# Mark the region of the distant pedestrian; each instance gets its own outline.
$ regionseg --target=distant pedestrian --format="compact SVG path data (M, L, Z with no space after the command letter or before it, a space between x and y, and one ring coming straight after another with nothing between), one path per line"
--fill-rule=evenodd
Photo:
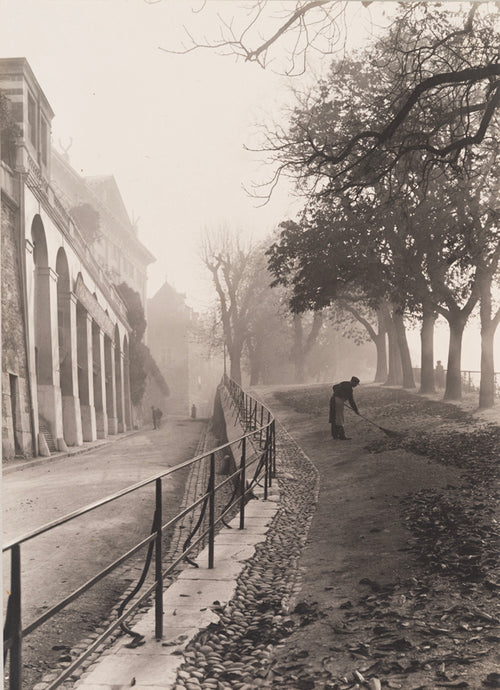
M345 436L344 423L344 407L346 402L349 402L350 406L356 414L360 414L353 397L353 390L361 381L354 375L349 381L343 381L333 386L333 394L330 400L330 410L329 419L331 426L332 437L341 440L350 440L350 438Z
M156 408L155 413L156 411L156 420L157 428L159 429L161 426L161 422L163 414L162 410L160 408Z
M193 402L191 409L191 417L192 419L196 419L197 413L197 409L195 404Z
M436 364L435 371L435 379L436 385L438 389L443 389L445 386L445 374L443 366L439 359Z
M153 429L157 429L158 427L157 414L156 409L152 404L151 409L152 415Z

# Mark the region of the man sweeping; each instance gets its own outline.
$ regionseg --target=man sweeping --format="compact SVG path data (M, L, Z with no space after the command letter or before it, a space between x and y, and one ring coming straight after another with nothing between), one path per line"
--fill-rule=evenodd
M358 409L353 397L353 390L361 381L354 375L349 381L343 381L337 384L333 385L333 394L330 400L330 411L329 420L331 427L332 437L341 440L350 440L350 438L345 436L344 423L344 404L349 401L350 406L356 414L359 414Z

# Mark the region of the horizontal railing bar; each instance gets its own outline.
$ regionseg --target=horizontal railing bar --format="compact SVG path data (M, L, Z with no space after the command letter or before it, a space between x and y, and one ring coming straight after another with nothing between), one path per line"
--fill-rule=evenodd
M25 636L37 628L52 616L57 613L83 593L106 576L130 557L156 538L156 531L147 537L118 559L104 569L90 580L85 583L80 587L34 621L23 630L23 636ZM195 508L205 499L208 494L204 494L180 514L176 516L161 527L162 532L169 527L173 525Z
M126 553L105 568L64 599L59 602L41 616L26 627L23 631L23 636L30 634L47 620L56 614L115 569L145 546L156 538L156 532L154 532L136 545ZM180 514L176 516L166 523L161 528L162 532L169 527L173 525L181 519L200 504L208 495L208 493L202 496L189 506ZM216 491L221 488L242 471L238 469L234 474L228 477L215 487ZM238 502L239 498L231 504L221 517L225 516ZM246 465L248 466L255 463L256 459ZM201 535L201 540L207 533ZM214 523L218 524L220 518Z
M244 493L239 495L230 506L227 507L221 514L217 520L216 523L223 520L226 515L235 507L240 503L242 498L252 491L252 489L251 488L244 490Z
M156 532L155 531L115 561L109 565L92 578L85 583L79 588L55 605L26 627L23 631L23 636L25 636L37 628L52 616L60 611L86 591L92 586L98 582L138 551L156 538Z
M93 652L118 626L122 622L138 608L143 601L153 592L156 586L156 580L135 604L126 612L91 645L88 650L70 665L59 678L54 681L53 684L49 685L46 690L54 690L65 680L70 676L72 672L82 664ZM203 533L163 572L163 577L167 576L185 557L189 553L202 541L208 536L209 528ZM218 524L228 512L238 504L245 495L252 490L248 488L243 495L238 497L228 509L216 520L215 524Z
M231 448L236 444L238 448L249 438L259 438L259 451L254 451L243 468L239 468L216 485L211 487L212 493L222 489L237 477L245 476L245 470L263 459L269 450L267 445L261 450L262 431L273 427L274 419L269 408L259 401L246 394L225 375L221 388L240 417L244 414L247 424L247 430L234 441L227 442L167 469L137 483L78 509L17 538L4 545L2 551L15 550L21 544L73 520L186 468L212 457L212 463L215 454ZM46 690L53 690L58 687L91 655L105 642L108 637L150 597L164 577L170 573L200 544L208 539L215 526L220 524L229 513L239 506L244 505L246 497L252 494L253 485L258 479L257 472L247 488L241 487L242 491L223 511L215 520L212 514L210 525L162 572L157 570L154 581L139 598L96 639L83 654L76 659L56 678L49 684ZM157 540L164 531L177 523L203 503L211 494L207 492L141 541L78 588L56 604L25 628L20 635L25 637L51 618L146 546ZM4 641L4 651L11 650L15 644L14 637ZM264 410L267 414L267 422L262 424ZM257 427L257 420L259 408L261 426Z
M53 690L71 675L73 671L77 668L108 638L120 624L126 620L143 602L154 590L156 586L156 581L130 608L129 610L125 612L99 637L94 641L86 651L64 670L64 672L49 685L47 686L46 690Z
M208 494L205 493L194 502L187 507L179 514L175 516L162 526L162 531L172 526L200 504L205 500Z
M167 576L180 562L184 560L187 555L206 537L207 533L206 532L196 538L182 553L179 557L168 566L166 570L162 572L163 577Z
M81 508L36 529L9 542L1 548L3 553L16 545L23 543L36 537L89 512L107 504L154 482L159 479L185 468L210 456L211 453L215 453L233 445L237 441L233 441L219 446L207 453L201 454L193 458L129 487ZM261 430L254 430L239 438L248 437L254 435ZM263 428L270 425L273 422L268 422Z

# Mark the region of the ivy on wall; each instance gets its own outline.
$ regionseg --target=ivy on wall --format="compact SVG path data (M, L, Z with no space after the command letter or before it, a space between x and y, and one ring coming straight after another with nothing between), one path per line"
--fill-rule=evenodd
M142 400L146 387L147 376L150 375L156 382L163 394L169 396L168 386L155 361L148 347L142 342L147 324L139 293L131 288L127 283L122 282L117 289L127 308L127 317L132 330L130 335L129 352L130 385L131 389L131 400L133 405L138 405Z

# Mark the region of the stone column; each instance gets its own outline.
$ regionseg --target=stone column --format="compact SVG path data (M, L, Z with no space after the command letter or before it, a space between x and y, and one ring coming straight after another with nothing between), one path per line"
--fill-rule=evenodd
M59 360L59 346L57 326L57 274L49 267L37 267L37 289L40 293L39 298L39 311L35 316L35 327L36 335L35 342L38 348L38 371L37 392L38 408L39 414L45 418L49 424L52 435L56 442L58 449L63 450L65 446L63 435L62 399L60 387Z
M125 393L124 370L124 354L122 350L120 350L120 357L119 364L121 381L121 385L117 391L121 393L121 395L117 395L118 423L118 431L123 432L127 430L126 420L125 413Z
M32 407L33 425L32 433L36 440L36 448L38 453L39 441L39 429L38 406L36 369L35 342L34 303L34 260L33 256L34 244L28 239L25 240L26 256L26 286L27 308L28 312L26 316L29 338L28 369L28 375L30 380L31 402Z
M106 387L105 364L105 358L104 335L103 331L99 327L98 336L98 344L99 351L97 359L99 363L97 386L94 391L95 401L97 438L107 438L108 434L108 419L106 405Z
M69 446L81 446L83 442L82 422L79 393L78 380L77 341L77 314L76 310L77 300L73 292L60 296L60 300L67 300L68 304L69 324L69 329L64 335L64 341L62 345L67 352L68 361L61 372L62 405L64 429L64 439ZM62 381L63 376L66 380Z
M85 327L81 329L79 336L82 340L81 342L83 358L82 358L84 382L83 383L88 393L85 401L80 400L82 423L83 441L93 441L97 439L96 420L94 401L93 372L92 335L92 318L87 312L85 315Z
M105 348L105 369L107 382L106 387L106 405L108 424L108 433L114 435L118 433L118 420L117 415L116 392L115 365L115 352L112 341L110 341L109 346Z

